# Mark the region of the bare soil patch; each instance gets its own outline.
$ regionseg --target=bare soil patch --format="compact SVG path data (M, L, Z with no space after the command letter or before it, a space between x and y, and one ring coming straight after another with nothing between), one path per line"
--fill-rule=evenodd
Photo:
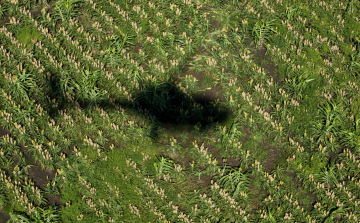
M255 179L255 177L254 176L250 176L250 182L249 187L250 191L250 195L252 198L250 203L251 209L250 213L253 215L254 214L256 210L258 210L262 207L261 205L261 201L266 197L270 194L269 193L261 188L260 186L260 188L256 186L252 183Z
M0 207L0 223L4 223L8 222L9 219L10 221L10 215L8 215L2 212L2 207Z
M42 170L41 165L39 162L35 163L35 161L33 157L28 151L26 148L28 146L26 143L25 147L22 143L20 146L21 153L22 152L29 161L30 159L30 165L33 165L28 168L29 175L29 179L31 179L38 188L44 189L48 182L49 183L54 177L55 179L55 171L51 171L49 167L44 170ZM49 205L55 204L56 205L60 208L64 205L60 200L60 195L47 195L46 197L48 200ZM5 135L12 135L10 131L5 129L0 126L0 138ZM10 216L1 212L1 206L0 209L0 223L1 223L1 219L4 219L9 220ZM19 161L20 156L19 158L15 160L14 165L16 165ZM66 153L68 158L71 153L70 151Z
M135 44L133 51L133 53L138 54L141 48L142 44L143 43L139 43Z
M270 144L266 142L262 142L261 145L262 147L263 145L266 149L267 147L268 157L264 163L263 164L267 173L271 173L271 172L274 168L274 162L280 157L280 153L281 153L276 147L268 145Z
M260 49L254 49L254 48L250 50L250 54L254 55L253 59L256 64L267 71L268 71L270 77L271 76L273 78L275 83L277 83L277 85L281 85L282 82L280 78L277 73L278 66L277 68L277 66L273 64L271 60L265 56L267 50L265 47L261 46ZM249 48L253 47L253 44L251 44L253 40L251 39L245 39L245 41L247 45Z

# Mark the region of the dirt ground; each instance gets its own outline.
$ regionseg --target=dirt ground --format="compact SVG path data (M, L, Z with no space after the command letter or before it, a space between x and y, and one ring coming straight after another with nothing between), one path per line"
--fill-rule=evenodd
M51 171L49 168L44 170L44 172L41 168L41 166L39 163L35 163L34 159L31 154L27 151L24 145L20 145L21 149L21 151L25 154L26 158L30 161L29 165L34 165L30 167L29 168L29 178L33 181L36 186L43 189L49 181L51 181L55 176L55 171ZM47 195L49 206L53 204L58 205L60 209L64 205L60 200L60 196L58 195ZM2 212L2 207L0 207L0 223L5 222L7 222L10 218L10 216ZM8 135L11 137L12 135L10 131L5 129L1 126L0 127L0 140L3 140L2 136ZM13 166L15 166L17 162L14 162Z

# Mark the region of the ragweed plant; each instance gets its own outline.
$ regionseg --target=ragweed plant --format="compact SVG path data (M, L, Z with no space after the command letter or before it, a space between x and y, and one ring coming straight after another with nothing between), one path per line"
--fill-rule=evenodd
M234 120L231 125L230 128L226 129L226 126L223 127L222 131L220 131L220 136L219 140L223 146L226 150L230 149L230 150L237 146L238 145L234 143L237 141L240 141L240 139L243 135L243 134L238 128L238 126L239 122Z
M55 12L54 17L58 19L61 19L62 22L69 21L70 17L71 18L77 17L76 16L79 11L77 3L79 3L83 1L81 0L62 0L54 3L55 7Z
M339 183L336 177L336 175L334 169L335 169L335 165L331 166L333 167L327 168L322 168L322 171L320 173L316 174L313 175L318 178L320 182L325 183L328 185L335 186Z
M5 8L0 5L0 19L2 19L4 15L4 13L6 10L6 8Z
M292 6L288 7L286 9L286 16L288 21L289 21L293 18L294 18L297 11L298 11L298 7Z
M89 107L91 107L95 104L106 98L106 94L108 94L103 91L100 91L96 86L99 78L101 74L99 71L90 72L89 70L84 70L83 68L82 73L82 78L78 81L73 81L73 83L78 91L76 100L80 99L85 100L89 100L90 102Z
M13 120L18 123L29 126L30 131L32 131L31 124L31 117L35 117L34 116L36 112L35 109L31 106L29 106L28 109L24 110L26 109L17 108L11 109L11 111L13 115ZM35 129L35 126L34 127Z
M116 52L121 52L123 48L129 47L130 45L135 46L134 42L135 40L136 35L129 31L124 33L123 33L120 35L113 35L110 40L110 46L111 48L115 48L118 51Z
M101 53L101 60L104 64L105 65L110 65L110 67L114 69L115 67L119 66L122 61L123 63L123 60L121 54L114 48L110 48L105 51Z
M38 222L45 221L45 222L58 221L59 219L59 215L56 206L52 206L48 209L43 209L38 206L37 206L33 214L35 222L40 221Z
M241 172L241 168L237 170L231 168L230 172L221 177L220 178L217 182L219 185L223 186L226 191L232 194L232 198L233 198L241 192L242 192L246 191L248 187L250 182L250 178L246 175Z
M357 116L356 116L352 127L354 127L347 130L342 130L342 136L340 140L341 144L343 145L347 145L354 148L358 151L359 151L360 147L360 118ZM355 130L352 130L353 129Z
M270 34L273 33L277 34L277 33L272 27L273 24L272 23L277 20L265 21L267 22L260 20L255 23L255 24L251 29L251 33L254 39L256 46L260 46L265 44L265 40L270 41Z
M173 167L172 163L174 163L168 158L162 157L157 159L159 160L158 162L154 162L155 174L158 179L165 174L172 174L174 170L173 171Z
M134 99L134 104L138 103L143 107L147 107L150 113L153 114L157 114L166 110L168 106L167 101L167 96L166 92L168 92L169 88L169 86L165 86L164 84L159 84L155 83L157 84L147 86L144 90L140 92L138 96Z
M20 71L19 69L18 74L19 75L13 75L10 80L11 80L11 85L6 86L9 90L11 95L12 95L15 100L28 99L29 99L28 93L31 88L35 88L36 84L32 74L27 72L25 68L24 70Z
M359 53L355 55L353 54L349 55L351 56L350 65L350 71L354 72L355 76L359 76L360 74L360 50Z
M51 77L50 82L51 87L52 85L51 94L52 98L57 98L60 104L67 99L67 93L70 97L73 96L74 96L74 88L75 88L73 84L71 84L75 81L69 76L68 71L64 70L60 70L60 76L59 78L55 77Z
M339 136L342 119L341 118L342 113L340 112L340 108L342 105L341 103L337 104L334 102L328 102L321 106L320 111L321 113L317 116L320 118L318 121L312 122L314 127L313 126L314 133L315 131L315 136L317 139L317 143L324 142L328 143L328 140L327 140L330 135L334 135L335 137Z
M303 94L302 94L309 82L311 82L315 80L314 78L309 78L309 75L307 71L306 71L299 75L295 75L294 77L286 78L285 77L286 84L287 82L289 86L286 88L291 89L292 92L293 90L293 94L297 96L301 99L303 98Z

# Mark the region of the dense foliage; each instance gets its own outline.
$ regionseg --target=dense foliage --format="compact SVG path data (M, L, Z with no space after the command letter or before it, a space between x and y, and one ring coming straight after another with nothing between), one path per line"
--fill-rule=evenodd
M0 141L0 204L3 212L9 215L9 222L315 222L357 222L360 212L357 206L360 201L360 91L358 86L360 71L360 1L256 0L245 1L233 0L152 0L62 0L58 1L2 0L0 4L0 126L9 131ZM35 171L46 175L46 184L36 177ZM56 203L51 200L57 196L61 199Z

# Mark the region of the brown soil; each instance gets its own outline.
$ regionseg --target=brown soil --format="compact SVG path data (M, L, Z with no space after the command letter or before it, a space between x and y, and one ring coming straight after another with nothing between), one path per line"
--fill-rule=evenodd
M8 221L10 219L10 215L8 215L2 212L2 207L0 207L0 223L4 223Z
M252 196L252 199L250 203L251 207L251 214L254 214L255 210L260 210L258 209L262 207L261 205L261 201L270 194L267 193L267 191L263 190L261 187L259 188L252 184L252 183L255 179L255 177L254 176L250 176L250 182L249 186L250 192L250 196Z
M140 43L136 43L138 44L135 44L134 48L133 53L138 54L140 49L141 49L142 44Z
M186 153L183 159L179 153L173 153L169 152L167 153L163 151L158 155L162 156L166 156L171 158L175 163L179 163L187 169L190 167L190 158Z
M207 148L208 148L208 149L211 153L214 158L216 158L217 161L219 166L222 166L223 164L223 159L219 152L219 148L218 150L214 145L208 144L204 144L204 147Z
M40 5L36 7L33 7L30 11L33 18L35 19L40 16L42 15Z
M177 76L176 79L179 82L181 82L181 77L185 77L187 75L191 75L197 79L198 81L198 86L199 88L205 90L201 92L195 92L193 93L193 97L195 97L199 99L200 100L214 101L218 100L223 104L227 103L226 102L226 98L224 97L223 86L219 84L214 86L211 86L211 89L206 89L204 88L209 88L203 84L204 77L205 73L204 71L200 72L196 72L192 70L191 69L189 65L185 65L185 68L181 75L182 76ZM227 112L228 116L233 114L232 110L228 107Z
M267 51L265 47L261 46L260 49L254 49L254 45L250 43L254 40L252 39L245 39L245 43L246 42L248 48L253 48L253 49L250 50L250 54L254 55L253 59L256 64L267 71L270 77L271 76L274 80L274 82L278 84L276 85L281 85L282 81L278 75L277 72L277 66L272 63L270 59L265 56L266 52Z
M238 167L240 163L240 158L226 158L226 163L230 166L234 168Z
M265 168L265 170L267 173L271 173L271 172L274 168L274 162L280 158L280 152L276 147L272 146L271 146L266 142L264 142L260 145L263 146L266 148L267 148L268 154L266 161L262 164Z
M47 195L46 197L48 200L50 205L54 205L53 204L58 206L59 207L58 210L60 210L64 205L60 200L61 196L59 195L49 195L51 194Z
M35 163L35 161L31 154L26 150L27 143L26 146L20 145L21 152L25 155L26 158L30 160L30 165L33 165L32 166L28 168L29 174L29 179L31 179L34 183L38 187L43 189L55 176L56 171L51 171L49 167L44 170L42 170L40 163ZM60 196L58 195L47 195L46 197L48 200L50 205L54 204L59 206L60 209L64 204L60 201ZM12 135L10 131L5 129L0 126L0 138L5 135ZM7 221L10 217L9 215L5 214L0 211L0 223L1 223L1 219L7 219ZM14 163L14 167L18 162L18 158ZM67 158L70 154L70 152L67 152ZM1 206L0 209L1 211Z
M77 17L79 24L82 24L84 28L84 31L89 29L90 28L92 23L91 24L90 19L87 12L82 7L80 10L79 16Z

